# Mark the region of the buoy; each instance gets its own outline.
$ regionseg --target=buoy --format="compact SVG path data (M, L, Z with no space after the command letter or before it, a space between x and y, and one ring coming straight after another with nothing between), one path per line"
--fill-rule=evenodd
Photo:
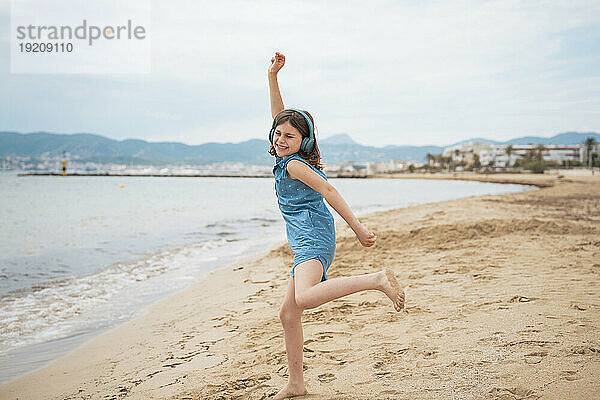
M124 186L126 185L122 184L121 183L120 188L124 188Z

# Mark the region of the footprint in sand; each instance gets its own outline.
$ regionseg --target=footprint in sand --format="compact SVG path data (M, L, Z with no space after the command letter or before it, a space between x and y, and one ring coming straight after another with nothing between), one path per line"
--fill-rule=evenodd
M491 274L477 273L476 273L472 275L473 279L478 280L484 280L484 281L497 279L497 277Z
M578 304L572 303L570 307L579 311L585 311L589 308L587 306Z
M583 346L576 346L571 349L570 354L579 355L600 354L600 349L594 348L595 347Z
M386 365L387 364L382 361L376 361L376 362L372 364L372 366L375 371L375 376L379 377L387 375L391 373L390 371L382 370Z
M347 361L345 358L345 357L334 355L336 354L324 354L324 357L329 360L330 360L331 363L338 365L342 365L346 363Z
M524 296L516 295L507 301L510 303L514 303L521 302L519 303L529 302L536 299L537 298L532 298Z
M577 376L577 371L567 370L563 370L565 371L561 371L561 377L568 381L572 381L581 379L581 377Z
M489 392L495 400L528 400L539 399L541 396L537 394L533 390L524 388L516 387L518 388L494 388Z
M425 350L427 351L423 351L422 354L425 359L433 359L437 358L438 355L436 354L439 353L435 350Z
M384 304L383 302L379 301L361 301L358 306L360 308L365 309L369 309L378 308Z
M524 356L525 358L525 362L528 364L537 364L541 362L547 355L548 353L544 351L540 351L542 352L536 352L530 353Z
M336 379L335 375L331 373L325 373L323 374L318 375L319 382L320 381L326 383L330 382Z
M342 314L347 314L352 313L352 315L355 311L356 307L351 304L348 303L344 303L344 304L337 306L330 307L334 310Z

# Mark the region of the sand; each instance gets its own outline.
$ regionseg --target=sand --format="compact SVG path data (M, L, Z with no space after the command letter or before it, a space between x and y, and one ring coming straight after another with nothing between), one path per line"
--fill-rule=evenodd
M406 292L406 309L397 314L387 296L375 290L354 294L308 311L303 315L305 371L308 393L304 399L434 399L465 398L514 399L593 399L600 393L600 177L497 175L496 181L534 183L546 187L521 193L467 198L381 212L360 219L379 237L374 247L363 248L346 225L337 224L337 250L329 278L373 272L386 268L393 270ZM293 257L286 243L211 273L208 278L149 307L147 313L100 336L48 366L0 387L0 399L265 399L275 394L286 382L287 372L283 334L278 314Z

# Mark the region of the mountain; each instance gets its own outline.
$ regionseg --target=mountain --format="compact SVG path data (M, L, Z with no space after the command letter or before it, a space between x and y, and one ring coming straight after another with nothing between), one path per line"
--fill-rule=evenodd
M426 160L426 153L437 154L443 152L443 147L435 146L396 146L390 145L383 147L364 146L357 143L351 144L332 144L322 141L318 144L325 163L328 164L338 164L345 161L365 162L399 160L408 160L421 161Z
M572 132L565 132L549 138L537 137L524 137L510 140L503 143L508 144L515 144L519 145L532 143L533 144L541 144L545 145L554 144L560 144L564 145L575 144L583 144L588 137L594 137L596 141L600 141L600 134L593 132L584 133Z
M496 145L503 144L503 142L500 142L488 139L482 138L471 138L473 139L469 139L457 142L450 145L444 147L450 147L458 145L472 143L472 142L483 143L487 143Z
M346 161L354 161L358 162L379 160L384 161L388 161L393 159L414 160L424 160L427 153L437 154L443 152L443 147L437 146L402 146L388 145L384 147L374 147L361 145L353 140L348 134L337 134L320 140L318 144L326 162L337 164Z
M194 164L198 165L222 162L238 162L259 165L273 165L273 157L268 154L269 144L266 139L253 139L238 143L207 143L193 146L175 142L150 143L143 140L130 139L119 141L89 133L67 134L58 134L43 132L24 134L16 132L0 132L0 157L20 155L39 159L43 155L52 158L60 158L64 152L70 153L70 159L75 160L102 163L128 163L157 165L172 164ZM446 146L402 146L388 145L384 147L363 146L357 143L347 134L338 134L320 140L318 144L325 164L331 165L347 161L364 162L371 161L408 160L425 161L427 153L440 154ZM502 142L498 142L485 139L471 139L457 144L475 141L499 144L582 144L587 137L593 137L600 143L600 134L592 132L588 133L566 132L549 138L537 137L524 137Z
M162 165L167 163L176 164L209 164L217 162L242 162L250 164L267 164L272 163L272 157L267 153L266 140L253 139L239 143L209 143L193 146L175 142L152 143L141 140L130 139L118 141L98 135L85 133L75 134L56 134L43 132L26 134L14 132L0 132L0 158L9 155L23 155L38 158L45 152L50 157L60 157L65 152L69 152L72 159L78 158L79 161L86 161L102 163L117 162L126 163L133 162L139 164L145 163Z
M319 145L325 144L329 145L344 144L358 144L347 134L335 134L337 135L330 136L319 141Z
M455 143L448 147L473 142L488 143L498 145L504 144L507 145L511 144L514 145L540 144L547 145L553 144L562 145L566 145L583 144L588 137L594 137L596 141L600 142L600 134L593 132L584 133L574 132L566 132L547 138L545 137L529 136L512 139L502 142L481 138L476 138L462 141Z

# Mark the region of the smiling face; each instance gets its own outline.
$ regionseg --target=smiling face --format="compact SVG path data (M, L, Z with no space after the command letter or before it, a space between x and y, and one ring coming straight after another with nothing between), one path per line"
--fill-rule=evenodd
M293 154L299 151L302 140L302 134L288 121L287 121L277 126L273 138L273 145L278 156L283 157Z

